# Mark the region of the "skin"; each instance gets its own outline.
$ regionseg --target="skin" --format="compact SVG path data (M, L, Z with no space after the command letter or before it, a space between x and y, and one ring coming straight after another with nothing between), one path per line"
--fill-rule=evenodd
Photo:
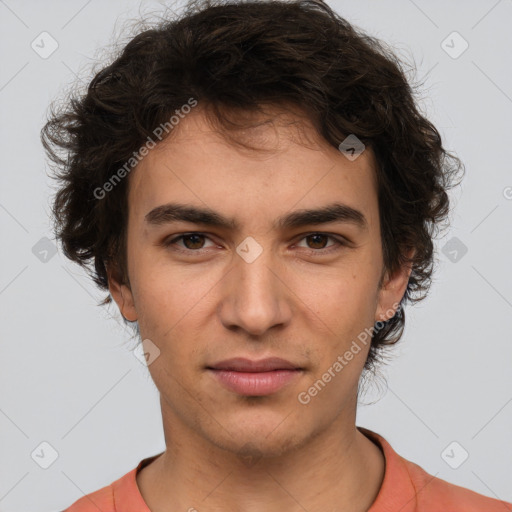
M357 387L369 349L369 343L306 405L296 399L324 374L365 328L370 329L376 321L391 318L406 288L411 269L405 268L393 275L386 274L381 289L378 285L383 269L374 154L367 148L354 162L317 136L308 120L298 112L279 115L274 126L266 124L244 132L247 141L267 150L263 152L244 150L223 139L198 106L177 125L170 137L151 150L129 177L127 256L129 284L123 284L113 269L109 269L109 289L124 318L138 322L142 340L150 339L161 352L148 368L160 393L166 451L137 474L137 486L152 512L185 511L193 507L199 511L247 512L368 510L379 492L385 469L383 453L356 428ZM256 359L272 356L282 357L305 369L296 378L273 395L249 398L223 388L205 367L234 356ZM300 209L319 208L333 202L342 202L361 211L369 222L366 230L346 221L281 230L272 228L274 219ZM144 218L151 209L169 202L207 207L239 222L239 231L181 221L151 227ZM248 235L254 238L262 248L261 254L249 264L235 250ZM174 246L164 247L161 242L192 231L206 236L177 242ZM310 237L315 233L325 233L326 237ZM337 245L345 237L350 243Z

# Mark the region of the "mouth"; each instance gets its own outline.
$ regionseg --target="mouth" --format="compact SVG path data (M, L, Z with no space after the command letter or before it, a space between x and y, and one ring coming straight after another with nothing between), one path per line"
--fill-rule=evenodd
M303 374L303 368L281 358L269 358L262 360L256 361L243 358L233 358L207 367L207 370L212 373L216 380L227 389L240 395L247 396L264 396L269 395L278 391Z

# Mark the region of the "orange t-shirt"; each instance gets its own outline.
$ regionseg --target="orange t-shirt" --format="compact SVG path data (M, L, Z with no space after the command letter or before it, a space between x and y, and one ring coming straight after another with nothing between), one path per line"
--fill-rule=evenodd
M386 465L384 478L377 497L367 512L512 512L512 504L485 496L465 488L447 482L429 474L416 464L405 459L396 453L382 436L362 427L356 427L382 449ZM141 460L138 466L111 484L79 499L63 512L127 512L151 512L141 495L136 482L136 475L139 470L161 454Z

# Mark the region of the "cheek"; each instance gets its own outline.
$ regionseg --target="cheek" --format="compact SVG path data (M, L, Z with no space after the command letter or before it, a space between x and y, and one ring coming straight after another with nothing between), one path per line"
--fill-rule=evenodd
M211 298L216 291L215 287L221 276L214 271L206 273L191 272L191 267L161 264L155 264L153 258L147 257L141 257L133 262L137 264L136 270L133 274L132 287L139 320L139 326L142 339L149 338L166 352L166 358L177 359L173 356L180 354L181 359L187 357L187 347L193 347L194 343L172 343L173 340L188 340L200 333L208 332L206 325L211 318Z
M333 332L340 332L353 325L364 325L368 322L372 323L377 299L377 276L367 267L352 265L313 274L302 273L301 278L295 281L294 291L303 303L321 319L322 319Z
M303 310L305 316L309 316L304 329L309 330L312 339L317 339L318 343L312 343L311 348L315 353L312 359L319 362L314 378L319 378L330 369L336 374L329 392L324 394L325 399L345 387L351 388L357 382L367 357L371 341L371 329L374 324L374 318L377 299L375 275L364 265L359 268L356 264L330 271L321 275L317 274L315 279L310 276L303 276L302 280L296 282L297 295L306 306ZM340 356L344 359L336 366L343 365L343 370L337 371L333 366Z

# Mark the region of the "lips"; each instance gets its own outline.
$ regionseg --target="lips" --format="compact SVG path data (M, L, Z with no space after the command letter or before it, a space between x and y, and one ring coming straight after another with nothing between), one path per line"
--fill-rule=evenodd
M298 378L303 374L302 368L297 366L286 360L279 358L273 357L257 361L243 358L234 358L217 363L207 368L219 384L220 383L226 389L239 395L250 396L265 396L277 392Z
M220 362L208 367L209 369L234 371L241 372L265 372L279 370L298 370L303 369L288 361L277 357L272 357L257 361L244 358L234 358Z

